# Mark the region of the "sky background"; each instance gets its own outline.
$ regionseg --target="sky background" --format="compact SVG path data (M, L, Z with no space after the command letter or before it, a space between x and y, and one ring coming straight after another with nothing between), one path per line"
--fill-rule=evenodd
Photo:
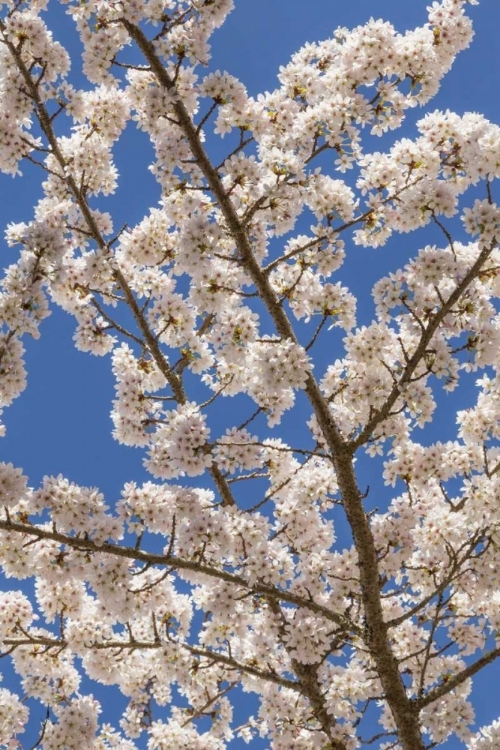
M33 486L38 486L44 475L62 474L81 485L99 486L112 506L125 482L150 479L142 465L143 451L118 445L111 436L110 408L114 393L109 358L97 358L76 351L72 344L74 320L58 309L42 324L40 341L27 340L28 388L4 415L8 435L0 442L0 459L23 468ZM236 0L236 7L221 30L212 37L213 56L209 68L226 70L241 79L252 95L275 88L277 71L303 43L325 39L338 26L352 27L368 20L371 16L391 21L400 32L426 22L426 2L422 0L353 0L346 2L331 0ZM380 150L401 137L415 135L414 123L428 111L448 108L456 112L477 111L500 124L500 101L498 83L500 68L500 5L497 0L482 0L479 6L467 8L477 34L471 47L460 55L437 96L425 109L410 110L404 129L392 132L382 141L374 137L365 141L366 150ZM159 199L159 189L147 169L150 151L144 137L129 127L114 151L121 178L117 193L99 204L113 215L116 228L126 221L133 227ZM347 243L348 259L339 277L359 296L360 323L372 319L373 309L369 291L378 277L402 266L417 249L428 243L443 243L433 229L393 238L383 249L366 249ZM27 164L22 179L0 175L0 233L9 222L30 221L34 202L41 196L41 172ZM77 86L86 87L80 72L80 45L61 4L52 0L47 17L56 39L65 45L74 58L72 80ZM470 390L466 388L440 401L438 415L427 439L449 439L454 433L453 409L462 408L475 400L472 377ZM498 700L492 687L498 683L500 668L492 666L477 679L475 707L479 726L490 722L498 714ZM0 239L0 267L5 267L16 260L16 249L11 249ZM382 491L369 468L363 468L367 482ZM297 429L296 417L283 421L287 431ZM319 358L333 359L331 352L320 348ZM462 747L455 741L446 744L447 750ZM6 671L6 686L11 678L7 665L0 664ZM299 404L299 413L308 414L306 407Z

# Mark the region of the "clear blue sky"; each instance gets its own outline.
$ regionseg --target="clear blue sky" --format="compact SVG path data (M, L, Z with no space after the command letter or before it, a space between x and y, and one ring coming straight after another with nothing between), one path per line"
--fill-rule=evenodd
M95 358L76 351L72 346L73 320L57 310L43 323L40 341L27 341L28 389L4 415L8 433L0 444L0 459L24 468L33 486L37 486L44 475L61 473L79 484L98 486L113 504L126 480L144 481L148 478L142 466L142 451L119 446L111 437L110 409L114 391L108 358ZM399 31L425 22L427 1L419 0L243 0L236 0L236 7L223 28L213 38L212 69L225 69L242 80L252 94L275 88L277 71L303 43L326 38L338 26L357 26L373 16L392 21ZM447 108L459 112L478 111L500 124L499 74L500 70L500 3L496 0L482 0L478 7L469 6L468 13L473 18L476 34L472 47L460 56L428 109ZM136 223L158 199L159 192L148 170L144 140L129 128L115 152L121 176L119 192L102 204L114 217L116 226ZM351 246L344 281L365 295L360 304L361 318L371 319L372 309L368 291L377 277L404 264L410 254L430 240L426 232L393 239L386 248L374 250ZM40 193L40 173L27 166L24 179L0 176L0 227L11 221L29 221L32 217L32 205ZM478 724L490 723L498 709L498 701L489 685L498 683L500 670L493 667L480 678L475 694ZM60 4L51 0L48 16L57 39L74 51L78 45ZM444 423L451 403L464 405L473 394L462 393L448 400L442 410L441 437L450 438L453 422ZM15 260L15 252L0 241L2 268ZM410 112L403 134L411 137L413 124L424 112L420 110ZM382 144L374 137L367 150L379 150ZM389 139L401 138L401 131L395 131ZM82 78L76 75L76 85L84 86ZM80 64L77 58L73 64L77 75ZM449 750L460 745L449 743Z

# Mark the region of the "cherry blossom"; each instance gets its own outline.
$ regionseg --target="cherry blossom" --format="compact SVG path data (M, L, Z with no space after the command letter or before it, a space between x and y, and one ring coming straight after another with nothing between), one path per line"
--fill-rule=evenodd
M500 171L500 127L479 114L428 110L399 135L408 111L431 101L456 58L473 40L466 0L433 1L424 24L401 35L389 22L373 19L354 29L339 28L326 40L307 44L279 69L276 89L254 96L230 71L209 70L211 36L233 9L233 0L64 0L82 42L85 87L74 74L68 52L47 27L48 0L0 3L0 170L18 176L25 162L36 163L43 178L34 212L4 230L10 255L0 283L0 410L10 406L27 386L23 348L44 333L44 320L56 306L73 317L75 348L109 360L116 385L111 410L113 439L143 453L147 481L125 475L119 500L63 476L45 476L38 488L12 463L0 463L0 655L11 660L15 675L0 691L0 745L19 749L23 730L35 732L41 749L214 750L266 743L273 750L354 750L366 746L418 750L455 741L471 750L494 750L500 741L499 721L477 730L474 713L474 676L500 657L499 382L500 212L494 194ZM151 143L149 170L159 185L159 201L129 226L118 226L109 199L121 185L118 143L126 128L135 128ZM389 239L431 225L437 238L406 249L373 285L373 316L368 319L341 273L353 243L381 254ZM105 696L120 693L126 704L116 726L109 724ZM468 395L450 420L445 398L459 388ZM90 693L89 680L99 685L99 701ZM366 471L381 480L366 488Z

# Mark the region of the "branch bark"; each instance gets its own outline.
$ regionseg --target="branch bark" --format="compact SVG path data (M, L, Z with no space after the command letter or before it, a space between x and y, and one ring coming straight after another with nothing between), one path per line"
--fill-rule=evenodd
M362 596L366 621L365 641L373 658L397 727L403 750L424 750L417 712L409 699L388 639L387 626L384 621L380 597L378 559L369 520L364 510L362 494L358 488L353 466L353 449L342 437L334 421L326 401L314 376L309 374L305 390L330 450L345 510L354 538L359 562ZM234 240L244 266L274 322L277 331L283 338L299 343L286 313L278 301L267 276L255 258L247 231L223 185L202 144L200 136L182 100L177 94L175 84L158 57L154 47L142 30L123 18L122 23L145 57L159 85L173 95L175 114L180 128L189 144L192 153L207 182L208 187L217 201L229 231Z

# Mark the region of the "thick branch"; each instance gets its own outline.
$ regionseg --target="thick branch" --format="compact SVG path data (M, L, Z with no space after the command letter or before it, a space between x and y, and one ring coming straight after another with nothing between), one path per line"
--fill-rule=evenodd
M359 561L361 586L366 620L366 642L376 663L379 676L396 723L404 750L424 750L417 713L409 700L398 669L398 665L390 646L384 621L380 597L378 562L374 541L354 473L351 447L344 442L315 378L309 373L305 390L331 452L344 505L354 538ZM178 95L174 82L157 56L153 45L140 29L123 18L123 23L147 60L159 84L173 94L174 107L179 126L188 142L194 157L219 205L229 231L235 242L243 264L273 320L279 334L286 339L297 342L294 331L285 311L277 299L265 272L261 269L253 254L250 240L234 206L209 158L204 149L197 131L184 104Z

